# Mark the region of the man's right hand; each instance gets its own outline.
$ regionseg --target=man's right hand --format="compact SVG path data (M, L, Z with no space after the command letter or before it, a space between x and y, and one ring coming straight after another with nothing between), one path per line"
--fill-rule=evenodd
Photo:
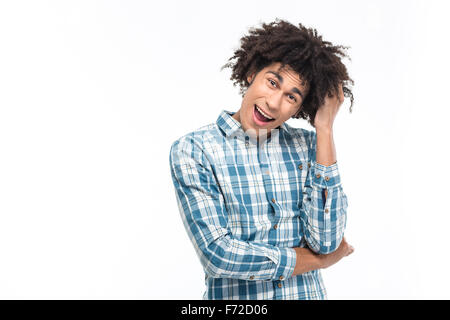
M344 237L337 250L329 254L317 254L313 252L307 248L299 248L301 247L294 248L296 252L297 256L296 265L294 271L293 276L317 269L326 268L336 263L344 257L349 255L354 252L354 248L346 242Z

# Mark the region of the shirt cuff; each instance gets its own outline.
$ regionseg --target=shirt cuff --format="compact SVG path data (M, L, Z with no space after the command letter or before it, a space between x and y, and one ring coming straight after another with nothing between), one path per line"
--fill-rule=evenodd
M340 175L338 169L337 162L329 166L325 166L314 161L313 168L313 177L312 181L314 185L320 188L327 189L333 188L339 186L341 183Z
M280 252L280 259L274 274L272 278L272 280L283 280L288 278L292 276L296 263L296 253L294 249L293 248L289 248L285 247L287 248L278 248Z

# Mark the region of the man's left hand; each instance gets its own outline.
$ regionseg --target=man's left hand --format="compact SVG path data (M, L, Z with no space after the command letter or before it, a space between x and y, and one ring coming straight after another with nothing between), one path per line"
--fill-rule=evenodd
M314 121L314 127L318 130L332 130L334 120L344 100L344 94L342 84L339 87L339 91L337 95L327 94L324 100L324 104L320 106L316 114Z

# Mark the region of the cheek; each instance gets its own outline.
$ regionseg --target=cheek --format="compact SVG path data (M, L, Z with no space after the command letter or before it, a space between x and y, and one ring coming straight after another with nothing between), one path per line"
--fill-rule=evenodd
M268 93L270 93L270 91L268 87L264 84L261 84L260 81L255 81L252 86L250 86L247 90L248 95L253 99L254 98L259 98L267 96Z
M244 97L243 101L245 106L248 108L246 109L251 109L255 101L255 97L253 93L253 91L249 90Z
M291 107L293 106L290 106L286 107L285 112L284 110L281 116L280 119L281 120L284 122L288 120L295 114L295 110Z

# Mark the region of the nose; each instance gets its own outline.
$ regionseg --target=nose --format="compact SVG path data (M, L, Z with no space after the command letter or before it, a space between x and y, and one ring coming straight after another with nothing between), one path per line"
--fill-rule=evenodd
M268 96L266 100L266 105L269 110L267 111L270 112L275 111L279 109L281 105L282 101L282 92L278 91L279 92L275 92Z

